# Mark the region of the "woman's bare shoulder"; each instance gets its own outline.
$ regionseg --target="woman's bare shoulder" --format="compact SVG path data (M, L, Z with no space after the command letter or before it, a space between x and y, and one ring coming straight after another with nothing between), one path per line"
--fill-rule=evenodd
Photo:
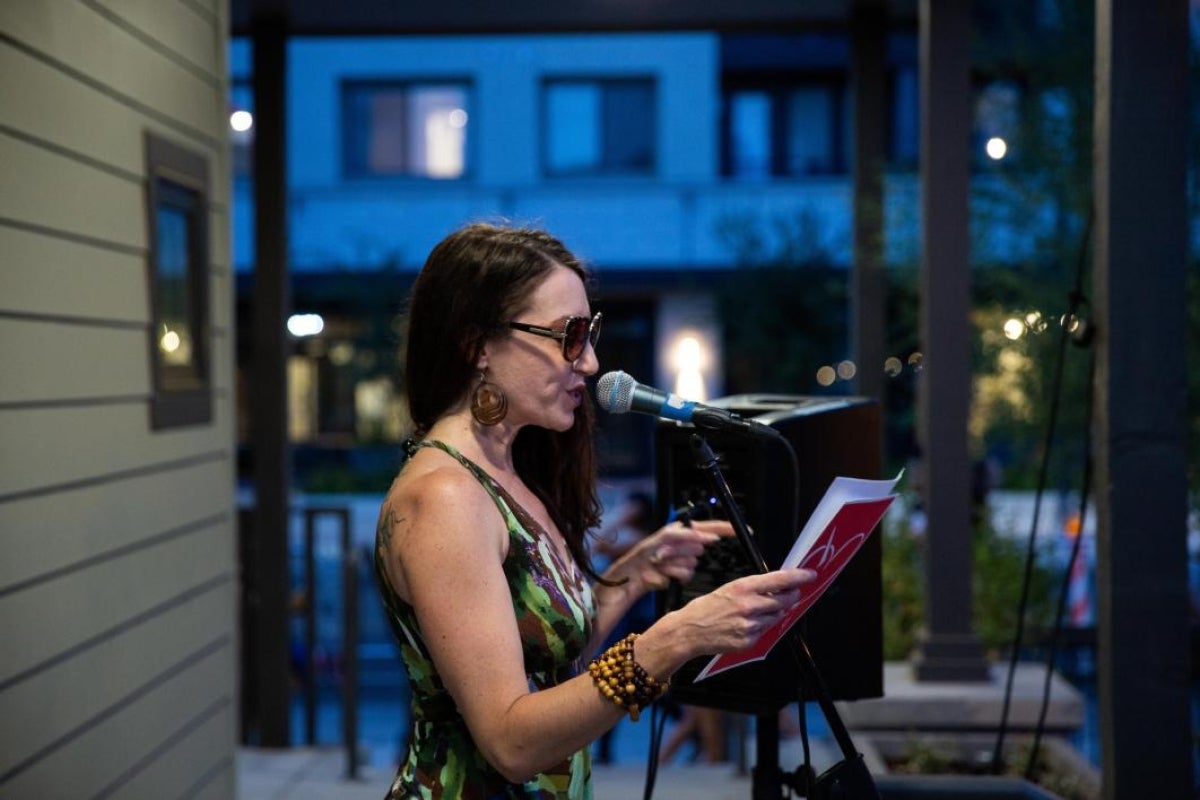
M495 513L493 500L474 475L457 463L431 459L411 462L393 483L383 503L383 516L390 516L389 525L398 538L420 537L427 531L436 531L440 540L484 527L489 516L499 518Z

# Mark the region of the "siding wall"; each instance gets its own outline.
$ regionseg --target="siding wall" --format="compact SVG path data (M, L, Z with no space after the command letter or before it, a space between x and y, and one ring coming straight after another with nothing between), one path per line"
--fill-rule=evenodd
M0 4L0 798L231 798L235 793L234 759L237 724L236 552L233 489L232 293L226 141L227 0L3 0ZM207 157L210 176L210 285L213 421L206 425L151 431L144 134L147 130Z

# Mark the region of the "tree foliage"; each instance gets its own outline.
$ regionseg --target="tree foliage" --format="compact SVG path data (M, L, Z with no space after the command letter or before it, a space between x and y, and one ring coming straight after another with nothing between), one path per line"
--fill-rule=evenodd
M725 337L726 381L729 393L827 394L837 391L817 384L816 374L819 367L836 364L848 357L847 322L847 271L836 266L821 245L814 218L803 211L794 216L781 216L766 221L750 216L732 216L721 221L717 234L735 255L736 270L716 292L718 311Z

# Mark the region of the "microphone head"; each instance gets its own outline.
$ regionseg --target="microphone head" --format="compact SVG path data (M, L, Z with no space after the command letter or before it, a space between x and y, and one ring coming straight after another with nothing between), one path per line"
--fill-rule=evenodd
M637 384L631 376L622 371L612 371L605 374L598 379L595 392L598 404L601 408L610 413L615 414L625 413L631 410L632 404L633 392Z

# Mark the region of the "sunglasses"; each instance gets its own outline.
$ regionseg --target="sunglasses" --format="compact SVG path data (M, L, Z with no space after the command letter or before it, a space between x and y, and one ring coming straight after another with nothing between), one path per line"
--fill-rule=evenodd
M582 356L587 342L595 348L601 329L601 313L597 312L592 318L576 316L567 317L564 325L560 330L519 322L509 322L508 327L536 335L561 340L563 357L569 362L574 362Z

